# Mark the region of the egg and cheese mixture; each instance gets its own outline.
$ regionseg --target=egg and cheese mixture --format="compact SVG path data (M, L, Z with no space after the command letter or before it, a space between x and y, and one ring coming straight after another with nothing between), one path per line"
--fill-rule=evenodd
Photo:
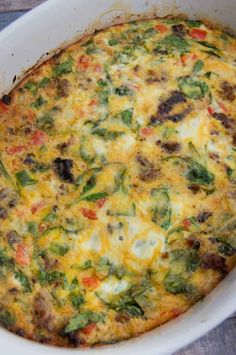
M109 28L70 46L33 71L8 95L3 95L0 105L0 323L12 332L35 341L62 346L86 346L111 343L138 335L179 315L210 292L235 264L236 240L235 232L236 224L236 39L203 22L178 19L155 19L128 23Z

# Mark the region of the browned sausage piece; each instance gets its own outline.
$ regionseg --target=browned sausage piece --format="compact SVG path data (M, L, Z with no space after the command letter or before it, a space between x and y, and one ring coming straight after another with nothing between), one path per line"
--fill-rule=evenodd
M161 147L166 153L171 154L171 153L179 151L181 146L180 143L171 141L167 141L169 142L165 142L161 144Z
M226 259L223 257L215 253L205 253L201 258L201 266L205 269L211 269L224 273L226 272Z
M225 100L232 102L235 98L234 89L231 85L231 84L226 81L223 81L220 86L221 90L220 92L220 96Z

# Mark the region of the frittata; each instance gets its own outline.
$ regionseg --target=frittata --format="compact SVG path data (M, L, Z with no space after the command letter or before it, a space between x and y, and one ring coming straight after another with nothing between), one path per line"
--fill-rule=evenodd
M153 19L114 26L86 37L57 54L37 68L0 101L0 323L14 333L36 341L61 346L89 346L112 343L139 335L181 314L211 291L233 267L236 261L236 99L236 39L207 23L182 19Z

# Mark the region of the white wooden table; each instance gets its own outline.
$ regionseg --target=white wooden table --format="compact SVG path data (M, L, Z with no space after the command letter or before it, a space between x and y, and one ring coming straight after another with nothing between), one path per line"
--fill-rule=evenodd
M233 315L212 331L203 337L199 340L189 346L174 354L175 355L236 355L236 313ZM27 11L45 1L46 0L0 0L0 30L16 19L22 15ZM3 354L6 355L13 355L11 354ZM235 303L236 301L236 294L235 296Z

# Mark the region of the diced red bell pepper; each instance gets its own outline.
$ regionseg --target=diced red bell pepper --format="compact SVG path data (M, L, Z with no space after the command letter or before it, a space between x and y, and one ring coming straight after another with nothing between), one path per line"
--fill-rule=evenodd
M191 223L192 222L188 219L184 219L182 222L182 225L186 228L188 229L190 227Z
M41 208L44 206L45 202L43 200L41 201L40 201L36 203L31 206L31 213L34 214Z
M200 40L204 40L206 38L207 34L208 33L204 30L199 29L197 28L193 28L189 33L189 34L192 38Z
M168 31L168 27L163 24L157 24L155 27L156 30L162 33L164 33Z
M85 217L92 220L96 220L97 218L96 211L94 211L90 209L85 208L81 208L81 211L84 217Z
M91 99L88 105L90 106L94 106L97 105L97 99L95 98L93 99Z
M82 333L86 335L89 335L93 330L96 326L96 323L91 323L89 324L79 331Z
M87 69L88 68L90 64L89 57L84 55L83 55L79 57L78 61L78 65L83 67L83 69Z
M213 116L214 110L212 106L208 106L207 110L208 108L208 112L211 116L212 114Z
M45 133L39 130L38 130L34 132L31 138L31 141L33 145L42 145L44 143L45 137Z
M0 101L0 110L7 112L9 109L7 105L1 100Z
M196 54L184 54L181 56L181 60L182 64L185 64L183 65L187 64L187 62L191 60L192 61L196 60L198 57Z
M153 134L153 128L151 127L145 127L141 129L141 135L145 137L149 136Z
M98 278L94 276L90 276L92 277L86 277L82 278L82 282L85 287L93 288L97 288L99 286L99 282L100 283Z
M26 148L27 150L27 146L23 145L18 145L20 146L14 146L8 147L6 148L6 152L10 155L14 155L14 154L23 152Z
M17 245L16 254L16 259L17 263L23 266L29 265L30 260L29 259L29 252L27 247L23 244L19 244Z
M102 208L104 205L107 199L105 197L100 199L96 202L96 205L100 208Z

